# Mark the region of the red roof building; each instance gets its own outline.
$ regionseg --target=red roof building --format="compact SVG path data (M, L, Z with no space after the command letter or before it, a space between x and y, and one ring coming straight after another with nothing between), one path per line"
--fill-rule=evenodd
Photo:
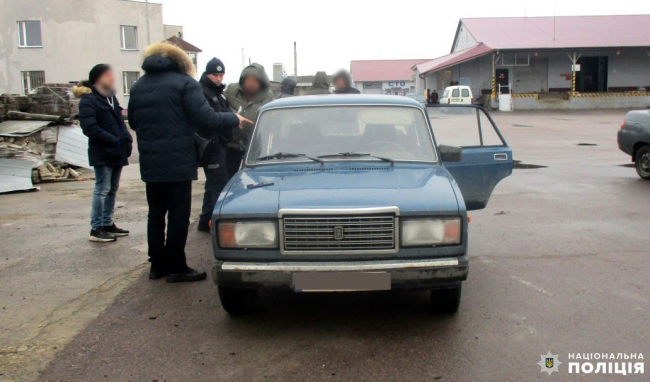
M350 68L351 75L356 87L363 93L368 94L395 94L404 95L415 91L415 80L412 68L416 65L428 61L428 59L406 59L402 60L363 60L351 61Z
M516 98L546 98L548 93L572 95L555 98L567 100L581 97L586 98L585 93L605 94L616 93L636 94L650 88L650 15L633 15L629 16L580 16L558 17L502 18L474 18L460 19L450 54L415 64L412 68L415 74L417 91L422 92L428 88L440 91L451 84L469 85L477 99L482 94L491 94L494 98L499 91L522 95ZM602 107L627 107L644 106L645 99L631 104L604 102ZM602 98L614 98L602 94Z

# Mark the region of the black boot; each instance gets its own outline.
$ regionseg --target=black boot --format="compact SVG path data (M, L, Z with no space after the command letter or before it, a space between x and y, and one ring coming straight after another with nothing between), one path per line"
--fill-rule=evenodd
M111 234L116 237L120 237L129 235L129 231L127 230L122 229L118 228L115 224L110 225L112 226L107 226L103 227L105 231Z
M207 276L206 272L201 272L193 269L187 266L187 270L181 273L170 273L167 277L166 282L170 283L185 282L192 282L206 280Z
M95 242L111 242L116 241L116 239L114 235L110 233L105 231L102 227L98 229L90 231L89 240Z
M166 266L160 265L153 263L152 262L151 267L149 274L149 279L154 280L162 278L168 275L169 273Z

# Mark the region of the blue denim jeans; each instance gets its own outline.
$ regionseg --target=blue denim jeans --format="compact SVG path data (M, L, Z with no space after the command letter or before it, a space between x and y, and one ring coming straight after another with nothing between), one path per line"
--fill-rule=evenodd
M119 181L122 169L122 166L94 166L95 176L95 184L92 201L91 222L91 227L93 230L101 228L105 226L110 226L114 223L113 220L116 193L119 186Z

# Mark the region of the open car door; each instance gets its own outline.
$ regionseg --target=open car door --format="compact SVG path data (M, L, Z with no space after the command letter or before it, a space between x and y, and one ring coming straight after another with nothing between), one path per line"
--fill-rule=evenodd
M429 107L428 111L437 145L457 147L461 148L461 156L452 161L443 159L443 164L455 179L463 195L467 210L476 210L485 208L496 185L503 179L511 175L513 168L512 152L489 114L481 107L470 105L447 105L443 107Z

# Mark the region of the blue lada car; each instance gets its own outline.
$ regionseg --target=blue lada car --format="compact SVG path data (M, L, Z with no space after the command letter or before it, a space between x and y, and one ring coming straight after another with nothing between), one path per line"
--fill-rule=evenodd
M231 314L247 313L255 308L259 289L283 288L298 292L370 291L408 288L431 290L432 308L438 312L452 313L458 310L461 296L461 283L468 277L468 210L484 209L495 186L512 172L512 153L489 115L482 109L471 105L426 109L414 99L396 96L331 95L286 98L269 103L261 109L241 170L226 186L215 207L212 224L214 258L213 279L218 286L222 307Z

